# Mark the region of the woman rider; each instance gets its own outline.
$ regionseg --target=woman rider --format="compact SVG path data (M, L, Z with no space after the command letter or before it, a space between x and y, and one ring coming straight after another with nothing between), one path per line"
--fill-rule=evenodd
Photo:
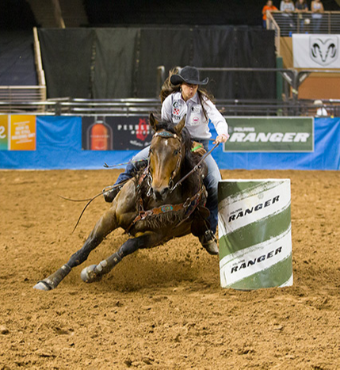
M198 68L186 66L177 74L171 71L168 78L164 83L160 95L162 103L161 118L166 121L171 121L176 124L186 115L186 121L185 126L188 130L192 139L197 142L202 143L207 152L210 135L208 124L210 120L216 128L217 134L214 144L227 142L228 136L228 125L223 117L212 102L210 96L200 87L208 84L209 79L200 80ZM211 229L206 231L199 239L203 247L211 254L218 254L218 249L214 238L218 221L218 196L217 198L218 183L221 179L220 172L214 158L210 155L205 158L208 169L208 174L204 180L204 184L208 192L208 197L206 205L210 212L209 220ZM120 174L117 180L116 184L120 183L132 177L134 173L134 165L129 163L124 173ZM149 146L140 152L133 158L132 163L139 160L148 158ZM118 187L104 194L105 200L111 202L119 191Z

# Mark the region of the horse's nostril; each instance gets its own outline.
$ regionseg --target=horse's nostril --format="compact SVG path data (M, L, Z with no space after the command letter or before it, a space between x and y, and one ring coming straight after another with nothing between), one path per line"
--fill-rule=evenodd
M162 200L162 193L158 191L153 190L155 191L153 191L154 197L156 200Z
M166 194L168 192L169 188L167 187L165 188L161 191L162 196L163 195Z

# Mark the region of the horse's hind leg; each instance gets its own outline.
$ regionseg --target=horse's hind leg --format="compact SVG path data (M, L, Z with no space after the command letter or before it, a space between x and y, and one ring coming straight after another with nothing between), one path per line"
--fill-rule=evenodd
M132 239L127 240L118 250L118 251L106 259L102 261L97 265L92 265L87 267L83 269L81 273L81 277L84 282L90 283L101 280L102 276L110 272L122 259L128 255L133 253L141 248L151 248L159 245L163 237L154 233L147 233Z
M48 291L56 288L61 281L69 274L72 268L79 265L85 261L88 257L91 251L95 249L103 240L105 237L117 227L117 224L115 214L115 207L112 207L105 213L97 223L85 242L82 248L72 255L69 261L54 273L48 277L43 280L38 282L34 287L34 289L43 290Z

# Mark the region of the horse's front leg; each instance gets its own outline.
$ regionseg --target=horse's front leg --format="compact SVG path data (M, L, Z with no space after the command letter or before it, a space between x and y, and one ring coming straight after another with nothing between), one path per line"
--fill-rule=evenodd
M101 218L97 223L85 242L82 248L72 255L69 261L54 273L48 277L43 280L38 282L34 287L34 289L43 290L48 291L56 288L61 281L69 274L72 268L79 265L85 261L88 257L91 251L95 249L103 240L110 232L117 228L116 211L115 207L111 207Z
M144 248L150 248L155 247L161 243L163 239L162 235L152 232L148 232L141 235L131 239L127 240L118 250L118 251L106 259L102 261L97 265L92 265L87 267L83 269L81 273L81 277L84 282L90 283L101 280L102 276L110 272L122 259L128 255L133 253L139 249Z

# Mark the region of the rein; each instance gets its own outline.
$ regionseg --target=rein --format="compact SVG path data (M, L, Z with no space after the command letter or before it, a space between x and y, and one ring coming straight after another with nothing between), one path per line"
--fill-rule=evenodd
M218 147L220 143L217 143L211 150L203 155L201 159L190 172L180 179L170 190L170 192L171 192L176 189L177 186L179 185L187 178L193 173L197 171L200 167L201 164L207 156L211 154L212 151Z

